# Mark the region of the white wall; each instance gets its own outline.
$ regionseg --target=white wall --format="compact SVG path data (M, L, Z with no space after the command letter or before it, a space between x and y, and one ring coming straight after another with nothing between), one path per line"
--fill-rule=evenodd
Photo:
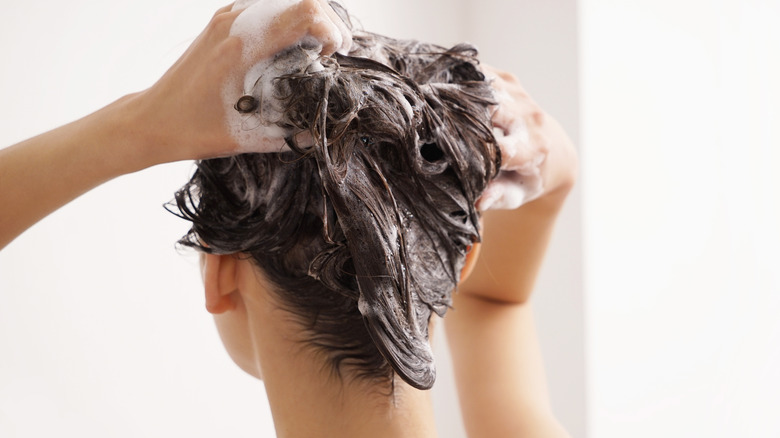
M515 73L529 93L542 107L559 121L578 147L580 143L579 62L577 1L573 0L517 0L510 2L499 0L472 0L466 10L465 39L476 44L481 49L481 58L486 62ZM560 217L532 299L548 380L553 411L564 426L575 437L585 437L587 423L585 361L581 218L581 185L577 185L568 200Z
M779 161L780 43L780 4L776 1L582 0L581 9L583 175L586 251L587 329L590 435L596 437L777 437L780 433L780 276L780 232Z
M272 436L273 429L261 383L243 374L228 358L204 309L196 257L177 253L172 243L188 229L186 223L161 209L192 170L189 162L159 166L117 179L89 193L40 222L0 253L0 437L78 436ZM192 41L222 2L173 0L118 3L78 0L48 5L18 2L5 6L0 34L0 98L0 146L8 145L87 114L122 95L151 85ZM447 45L466 39L478 44L488 62L517 72L531 93L577 137L576 75L574 0L561 1L548 7L529 0L515 4L509 12L497 2L444 1L350 1L346 4L368 29L393 36L425 39ZM562 221L535 300L554 406L561 420L579 437L585 426L579 239L579 202L576 194ZM449 364L442 360L435 398L441 437L463 437ZM447 347L437 339L441 353Z

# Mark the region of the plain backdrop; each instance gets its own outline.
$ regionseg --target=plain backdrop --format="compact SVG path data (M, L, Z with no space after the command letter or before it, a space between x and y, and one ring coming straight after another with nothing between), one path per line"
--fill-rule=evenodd
M780 52L779 1L638 0L402 1L353 0L345 3L367 29L398 37L412 37L449 45L465 40L476 43L486 61L516 73L540 104L561 121L580 149L582 161L580 182L562 215L533 300L555 413L575 437L770 437L779 436L780 376L780 227L778 151ZM161 208L193 170L190 162L161 165L106 183L43 220L0 252L0 437L274 436L262 383L243 374L224 353L209 315L205 312L196 255L173 246L188 225ZM76 0L46 5L18 2L5 4L0 32L0 146L6 146L84 115L123 95L149 86L175 61L221 4L206 0L120 3ZM464 437L443 336L436 338L440 376L433 394L441 437ZM14 213L0 205L0 215Z
M581 0L580 15L584 223L589 431L593 437L780 437L780 281L780 132L780 26L780 2L775 0L703 1L641 0L637 1Z

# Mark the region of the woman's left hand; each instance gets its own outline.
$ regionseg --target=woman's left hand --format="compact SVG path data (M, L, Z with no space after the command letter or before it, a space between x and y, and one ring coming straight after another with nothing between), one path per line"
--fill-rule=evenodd
M502 164L498 177L490 183L477 204L479 210L498 209L515 209L528 202L564 188L568 191L576 179L577 167L576 151L571 141L558 123L541 109L525 90L516 76L489 66L482 65L483 72L492 83L498 103L495 109L492 120L495 134L502 156Z

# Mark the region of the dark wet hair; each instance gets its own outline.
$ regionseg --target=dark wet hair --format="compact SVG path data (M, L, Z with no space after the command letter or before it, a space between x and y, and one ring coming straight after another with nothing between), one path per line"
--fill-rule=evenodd
M190 181L174 195L181 216L192 221L192 228L179 243L217 254L243 253L252 259L273 285L280 302L302 325L308 343L326 354L338 376L347 366L352 376L391 380L394 372L413 387L427 390L434 384L435 370L428 340L428 325L432 311L443 317L451 302L469 246L480 238L475 202L499 167L500 157L490 125L491 88L477 67L476 49L464 44L448 49L420 42L396 40L364 32L355 32L353 49L348 56L337 55L319 59L325 69L293 73L276 79L275 89L285 113L278 125L290 132L309 131L315 145L304 147L287 138L291 151L277 154L250 154L200 161Z

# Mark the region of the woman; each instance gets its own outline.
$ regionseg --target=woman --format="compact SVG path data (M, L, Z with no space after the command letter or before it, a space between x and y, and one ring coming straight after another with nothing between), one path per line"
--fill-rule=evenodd
M542 183L533 202L511 212L486 213L482 256L471 278L460 286L447 322L467 427L472 436L539 435L548 431L560 432L546 403L538 352L534 347L527 299L556 215L573 181L574 161L570 145L558 126L533 105L512 76L490 71L497 76L492 85L506 93L494 115L494 124L507 135L500 139L505 174L482 201L481 207L512 206L500 185L511 187L513 172L536 172ZM322 56L345 48L344 26L332 9L319 2L304 2L291 7L275 23L285 28L284 39L270 31L270 48L249 60L241 49L245 41L229 34L239 11L222 10L178 63L153 88L122 99L86 118L2 151L0 169L3 186L23 184L27 187L24 198L6 189L2 201L19 213L12 218L3 216L0 239L3 245L42 216L107 179L158 163L180 159L216 157L240 152L241 140L222 121L236 115L213 84L233 83L252 66L309 34L322 44ZM353 385L323 377L320 363L286 342L294 338L296 327L275 308L267 284L247 259L224 255L206 255L205 260L207 306L227 328L243 323L251 337L223 331L223 338L239 364L250 371L263 370L279 436L407 436L426 436L434 433L426 394L398 382L390 399L386 391L366 393L364 384ZM74 156L89 164L84 167L62 165ZM283 143L262 142L267 152ZM529 139L520 136L522 124L528 125ZM24 202L27 196L39 199L35 206ZM506 333L520 333L528 338L513 339ZM134 130L137 126L150 127L143 135ZM56 167L58 185L49 179ZM186 91L178 87L186 80L191 84ZM501 230L498 239L490 230ZM238 341L247 345L230 345Z

